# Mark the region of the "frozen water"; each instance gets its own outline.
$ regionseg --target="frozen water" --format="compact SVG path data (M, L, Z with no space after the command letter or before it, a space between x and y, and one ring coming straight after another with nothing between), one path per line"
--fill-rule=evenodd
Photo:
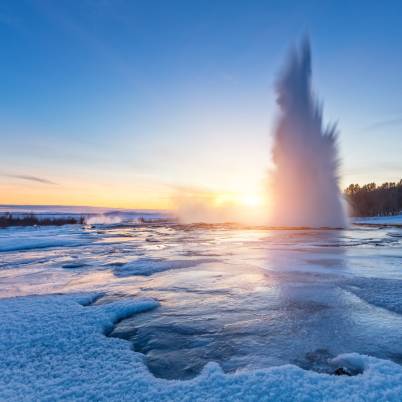
M150 299L127 300L99 305L91 305L98 295L93 294L81 295L29 297L4 299L0 304L0 314L2 321L0 328L0 400L14 402L38 400L43 401L65 400L132 401L276 401L304 400L309 401L338 401L343 400L366 401L400 401L402 394L402 368L395 363L357 354L340 355L331 362L336 367L342 367L350 373L362 373L351 377L320 374L289 365L253 371L244 371L233 374L224 374L217 364L209 363L198 377L190 381L169 381L153 377L145 367L141 355L130 350L128 342L104 336L116 322L133 314L149 311L158 305Z
M138 297L157 300L159 307L134 315L120 314L108 331L111 343L117 337L128 340L136 351L144 355L146 365L155 376L170 379L188 379L198 375L209 361L217 362L226 373L262 369L290 363L315 372L332 373L338 366L331 360L339 354L355 352L402 363L402 230L399 226L355 225L347 230L278 230L224 226L180 226L172 224L118 225L48 227L44 228L11 228L0 231L0 297L98 292L103 295L92 308L106 308ZM28 320L23 314L34 301L42 299L17 298L20 320ZM62 310L54 311L54 320L64 320ZM93 371L100 364L105 364L100 356L93 363ZM12 299L0 300L0 309L10 304ZM136 354L126 347L124 354ZM47 296L45 304L54 302ZM90 331L81 336L94 336ZM47 306L41 313L46 316Z
M137 258L139 259L127 263L122 265L118 264L114 269L114 274L123 277L133 275L143 275L148 276L158 272L175 269L180 269L193 267L202 263L215 261L212 259L185 259L177 260L157 258Z
M24 227L19 230L13 227L0 230L0 252L10 251L33 250L43 248L66 247L74 247L86 244L90 238L91 234L87 233L77 232L77 226L70 226L63 231L61 231L56 227L45 228L29 227Z

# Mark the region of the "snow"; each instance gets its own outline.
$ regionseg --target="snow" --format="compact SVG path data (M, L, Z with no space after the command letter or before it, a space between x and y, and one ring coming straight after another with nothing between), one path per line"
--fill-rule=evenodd
M389 216L362 217L359 217L353 218L353 222L359 224L359 223L368 224L376 224L397 225L402 225L402 214L399 215Z
M14 239L0 239L0 252L13 251L18 251L34 249L58 247L79 246L85 243L77 240L70 239L56 238L45 238L43 239L37 239L33 240L29 239L21 239L17 241Z
M212 262L217 260L209 258L199 259L191 259L173 260L145 258L140 258L136 260L114 268L115 275L121 277L135 275L142 275L146 276L172 269L182 269L196 266L203 263Z
M41 296L4 299L0 304L2 323L0 330L1 375L0 380L0 399L9 401L91 400L174 401L287 401L291 400L320 401L400 401L402 397L402 367L394 363L366 356L353 354L339 356L334 362L335 366L348 366L364 372L355 376L334 376L307 371L291 365L252 371L240 371L234 374L224 374L217 364L209 363L198 377L189 381L170 381L157 379L150 374L144 365L142 355L130 350L129 342L104 336L117 321L125 317L157 307L157 303L149 299L133 299L107 304L89 305L97 295L81 295Z
M75 247L84 245L91 241L94 235L80 231L76 225L66 225L62 230L58 227L54 226L44 227L12 227L0 230L0 252L17 251L59 247Z
M177 227L171 225L67 226L62 227L12 228L0 230L0 327L0 400L174 400L247 400L357 400L402 400L402 367L398 364L402 355L402 273L401 269L402 231L400 227L356 226L340 231L298 230L246 230L229 228ZM340 367L359 374L351 377L327 375ZM151 359L165 365L170 377L153 369ZM200 368L191 376L181 377L179 372L189 366ZM122 335L137 333L147 350L138 346L135 339ZM305 358L318 358L309 365ZM166 380L193 377L191 380ZM100 292L105 295L94 303Z
M402 289L400 281L396 281L391 279L381 278L355 278L348 281L347 284L351 291L361 298L373 305L395 312L402 315Z
M52 217L57 217L61 215L77 216L84 215L119 214L134 216L166 216L168 215L167 211L160 210L140 209L124 209L108 208L84 206L69 206L47 205L4 205L0 205L0 214L10 213L24 215L29 214L44 215Z

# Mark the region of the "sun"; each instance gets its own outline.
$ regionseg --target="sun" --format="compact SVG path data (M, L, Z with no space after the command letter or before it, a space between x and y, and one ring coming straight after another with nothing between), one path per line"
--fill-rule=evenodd
M223 193L217 195L214 199L215 205L220 206L229 204L236 205L251 207L260 207L263 203L263 197L256 193Z
M261 196L257 194L247 193L248 194L243 194L239 195L238 200L240 204L251 207L257 207L262 205L263 201L262 197Z

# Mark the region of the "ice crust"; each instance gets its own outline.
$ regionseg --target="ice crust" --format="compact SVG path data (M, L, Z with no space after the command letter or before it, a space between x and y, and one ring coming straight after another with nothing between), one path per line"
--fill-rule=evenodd
M74 225L69 225L62 229L64 234L61 234L60 228L55 226L35 228L37 227L13 227L0 230L0 252L22 251L58 247L72 247L81 246L89 243L92 239L87 235L82 233L79 228L75 228Z
M54 239L37 239L33 240L27 239L23 239L16 241L12 239L1 239L0 246L0 252L13 251L19 251L35 249L43 248L62 247L70 247L79 246L85 243L76 240L62 239L52 238Z
M375 224L394 225L402 225L402 216L400 213L399 215L390 216L386 216L364 217L358 217L352 219L356 223Z
M169 381L154 378L144 365L142 355L131 350L129 342L105 336L116 322L130 315L157 307L157 302L151 299L132 299L108 304L90 305L96 294L82 295L34 296L5 299L0 302L0 314L2 321L0 328L0 400L15 401L93 400L170 401L318 401L400 401L402 397L402 367L389 361L356 354L341 355L336 358L334 364L353 367L363 373L351 377L320 374L289 365L253 371L241 371L234 374L224 374L217 364L209 363L198 377L189 381Z
M212 262L217 260L211 258L197 259L168 260L163 259L146 258L140 258L120 266L116 266L114 269L115 276L123 277L135 275L139 275L148 276L160 272L173 269L182 269L196 266L203 263Z

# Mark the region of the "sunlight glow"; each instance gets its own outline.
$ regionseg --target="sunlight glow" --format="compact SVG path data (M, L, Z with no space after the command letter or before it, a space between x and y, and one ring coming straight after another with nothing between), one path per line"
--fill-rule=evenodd
M263 205L263 197L258 194L254 193L222 193L216 195L212 203L217 206L221 206L226 204L246 206L249 207L257 207Z
M263 200L262 197L256 194L243 194L245 195L241 195L239 200L243 205L251 207L255 207L260 206L263 204Z

